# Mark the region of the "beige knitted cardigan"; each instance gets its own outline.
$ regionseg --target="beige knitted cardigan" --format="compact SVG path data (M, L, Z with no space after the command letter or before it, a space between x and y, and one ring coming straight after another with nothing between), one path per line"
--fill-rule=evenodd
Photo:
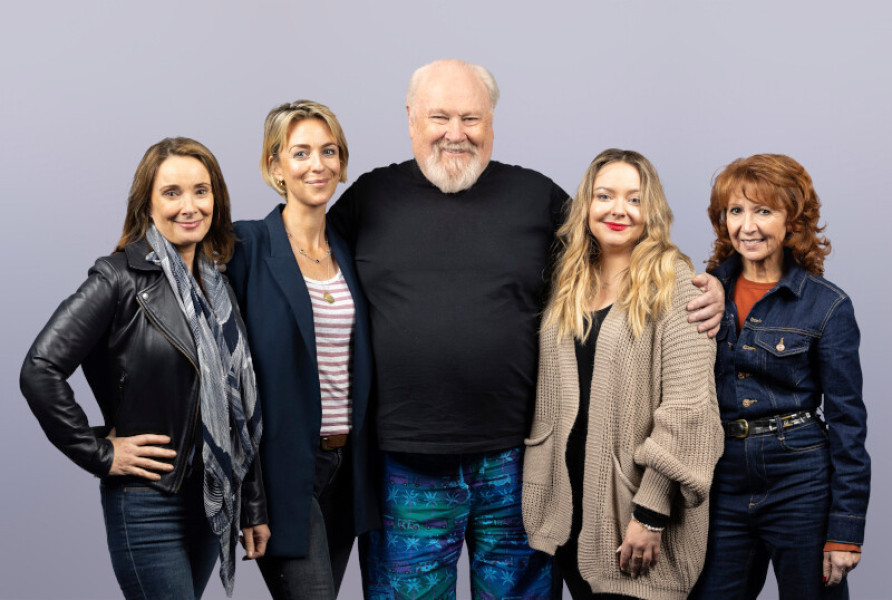
M714 465L722 453L723 441L714 381L715 342L687 322L686 304L700 293L691 283L692 272L683 261L676 262L676 288L670 309L657 321L649 320L640 337L634 337L624 312L614 307L605 319L599 332L592 382L584 478L582 527L578 543L580 572L597 593L625 594L648 600L684 600L695 583L704 562L708 522L708 497ZM552 554L569 539L572 511L571 489L565 459L567 440L578 410L578 371L573 338L558 341L556 326L541 331L537 398L531 436L527 439L523 479L523 516L531 547ZM618 553L635 503L670 517L662 536L659 561L649 574L633 579L620 571Z

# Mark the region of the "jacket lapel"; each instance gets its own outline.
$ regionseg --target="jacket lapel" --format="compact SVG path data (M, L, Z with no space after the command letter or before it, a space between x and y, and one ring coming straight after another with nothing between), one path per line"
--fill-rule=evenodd
M372 362L370 333L368 329L368 308L345 240L338 235L331 227L327 227L326 232L333 254L343 275L354 302L355 312L355 324L353 350L354 354L353 359L354 370L353 389L351 393L353 400L353 412L352 419L354 424L364 422L367 403L357 400L368 398L371 388L371 366Z
M310 297L301 272L297 264L281 218L281 207L277 207L264 220L267 227L270 241L270 255L265 260L274 280L287 300L298 329L314 366L318 371L312 306Z
M136 299L151 321L165 336L171 343L187 356L198 370L198 357L193 337L183 311L160 266L145 259L150 250L146 242L143 240L125 247L125 252L130 267L136 270L147 271L157 271L159 276L145 288L136 291Z

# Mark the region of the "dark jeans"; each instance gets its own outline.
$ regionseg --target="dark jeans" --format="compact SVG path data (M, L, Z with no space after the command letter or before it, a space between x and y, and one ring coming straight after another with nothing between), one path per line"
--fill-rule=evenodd
M345 572L353 544L351 467L346 464L350 445L334 450L317 450L314 489L314 497L311 502L309 529L309 548L307 556L300 558L278 557L265 557L258 559L258 565L268 588L274 600L324 600L336 598Z
M711 497L711 515L705 568L690 598L696 599L749 600L756 599L764 584L769 561L773 564L781 600L848 599L846 580L838 586L825 587L822 582L823 547L825 542L830 499L830 468L826 434L821 424L814 422L788 429L779 436L774 433L740 439L727 439L723 456L716 467Z
M101 495L107 534L108 545L114 571L125 598L145 600L194 599L200 598L209 580L219 553L219 538L210 531L204 511L200 476L187 479L179 493L170 495L140 484L101 484Z

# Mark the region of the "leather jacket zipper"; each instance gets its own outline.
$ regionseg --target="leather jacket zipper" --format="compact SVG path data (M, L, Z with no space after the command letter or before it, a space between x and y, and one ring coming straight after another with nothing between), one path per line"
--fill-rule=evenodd
M199 368L182 346L173 340L153 317L151 313L144 304L138 294L136 297L138 304L142 307L144 312L152 325L157 329L168 342L185 356L195 370L199 381L199 387L201 384L201 373ZM200 407L196 407L192 421L190 446L194 444L194 440ZM188 469L185 464L179 473L173 493L179 492L186 473Z

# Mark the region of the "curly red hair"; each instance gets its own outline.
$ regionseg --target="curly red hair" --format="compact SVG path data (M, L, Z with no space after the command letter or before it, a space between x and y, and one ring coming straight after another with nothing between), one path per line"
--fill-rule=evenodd
M788 230L783 246L791 250L794 258L809 273L822 275L824 260L831 250L830 241L822 233L826 226L818 226L820 215L820 202L810 176L803 166L788 156L776 154L758 154L747 158L737 159L727 166L716 178L712 188L708 213L716 235L712 254L707 263L707 271L711 272L735 252L726 227L725 218L728 205L734 196L741 194L751 201L760 203L770 208L785 210Z

